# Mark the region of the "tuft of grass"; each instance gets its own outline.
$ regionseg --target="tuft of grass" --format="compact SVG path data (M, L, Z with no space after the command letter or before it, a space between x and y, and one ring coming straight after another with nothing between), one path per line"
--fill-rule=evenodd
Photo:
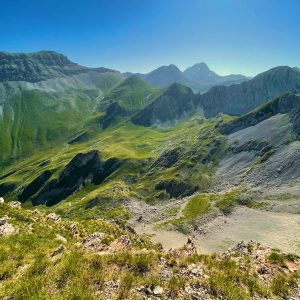
M192 197L186 205L183 211L184 217L187 219L195 219L200 216L208 212L210 207L210 204L209 197L206 197L208 196L204 194L200 194Z
M285 256L280 253L276 251L272 251L268 257L268 259L271 263L276 264L282 265L284 264Z

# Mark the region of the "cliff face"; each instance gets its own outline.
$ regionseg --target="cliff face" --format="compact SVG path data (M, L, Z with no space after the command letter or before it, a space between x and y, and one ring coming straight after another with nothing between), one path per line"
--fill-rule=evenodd
M199 106L203 107L204 112L206 117L213 117L220 113L223 113L233 115L241 115L249 112L265 102L286 92L300 92L300 72L298 68L282 67L277 67L260 74L249 81L227 87L225 86L218 86L213 88L208 92L202 95L197 95L197 102Z

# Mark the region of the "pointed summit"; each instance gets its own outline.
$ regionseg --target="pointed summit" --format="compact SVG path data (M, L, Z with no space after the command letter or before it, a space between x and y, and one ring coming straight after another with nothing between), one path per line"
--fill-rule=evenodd
M196 64L191 67L188 68L183 72L186 77L196 82L206 83L208 84L212 82L212 81L216 81L218 80L220 76L214 72L210 70L206 63L202 62Z

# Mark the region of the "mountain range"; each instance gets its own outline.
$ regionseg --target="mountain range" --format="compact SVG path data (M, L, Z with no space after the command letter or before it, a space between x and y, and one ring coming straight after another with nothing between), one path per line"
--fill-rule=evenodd
M64 299L107 299L145 298L178 299L202 298L216 299L296 299L299 292L299 271L300 154L300 69L294 67L278 66L251 78L240 75L219 76L203 63L197 64L182 72L175 65L163 66L147 74L122 73L108 68L89 68L73 63L64 55L49 51L28 54L0 53L0 299L57 299L59 294Z
M243 75L231 75L221 76L214 72L210 70L208 66L204 62L193 65L182 72L178 67L172 64L168 66L162 66L146 74L135 74L148 83L159 88L163 88L173 83L179 83L187 86L191 88L195 92L206 92L212 87L216 85L231 85L235 83L240 83L249 80L249 78ZM130 76L134 74L132 73L128 72L123 74L126 76Z

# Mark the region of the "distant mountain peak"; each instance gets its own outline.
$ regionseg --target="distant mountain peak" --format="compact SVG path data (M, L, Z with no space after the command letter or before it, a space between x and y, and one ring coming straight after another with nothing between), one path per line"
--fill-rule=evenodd
M209 86L218 85L229 85L237 83L240 83L248 79L247 77L239 74L233 74L224 76L218 75L218 74L211 70L205 62L201 62L201 63L194 64L194 65L186 69L183 73L187 78L197 83L199 83L204 84Z

